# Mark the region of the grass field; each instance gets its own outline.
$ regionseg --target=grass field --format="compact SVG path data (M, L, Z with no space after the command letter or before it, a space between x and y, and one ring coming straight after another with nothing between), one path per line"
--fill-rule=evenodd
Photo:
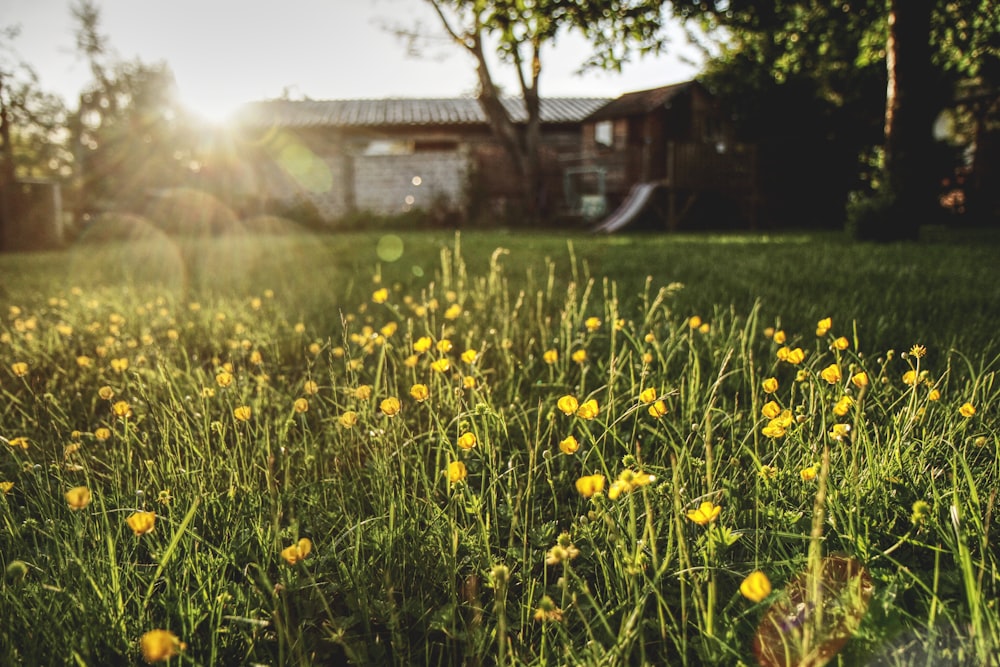
M1000 644L1000 557L992 536L999 468L996 313L1000 312L998 245L987 239L876 246L850 244L833 235L572 237L550 234L427 233L324 236L292 235L176 242L154 236L130 243L81 244L66 252L0 257L0 562L0 664L107 665L161 661L189 665L458 664L885 665L996 664Z

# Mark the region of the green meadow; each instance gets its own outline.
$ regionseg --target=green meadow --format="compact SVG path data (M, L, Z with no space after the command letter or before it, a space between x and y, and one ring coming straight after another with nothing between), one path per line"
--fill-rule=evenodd
M853 245L838 235L583 235L485 232L270 234L177 240L149 230L130 242L80 243L63 252L0 256L0 659L3 665L334 665L338 664L459 665L996 665L1000 651L1000 561L993 523L1000 477L998 399L1000 284L996 236L939 233L919 244Z

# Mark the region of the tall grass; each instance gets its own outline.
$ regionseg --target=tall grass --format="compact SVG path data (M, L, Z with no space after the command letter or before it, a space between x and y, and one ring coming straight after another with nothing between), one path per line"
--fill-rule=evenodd
M12 483L2 495L0 663L9 664L128 664L170 656L176 664L753 664L995 664L1000 640L998 555L991 534L1000 465L990 324L972 316L954 326L955 310L978 296L992 304L995 287L942 285L929 254L915 261L926 285L887 297L899 307L879 309L881 291L863 291L841 277L853 271L895 276L925 249L772 242L662 245L651 237L573 241L534 236L535 254L513 237L465 235L440 243L403 236L404 255L365 256L366 236L349 237L353 252L338 254L310 239L229 240L195 246L108 246L62 255L2 259L5 282L0 323L0 481ZM987 271L976 248L941 246L936 251L965 281ZM941 315L923 337L902 320L919 309ZM153 531L126 520L142 512L156 512ZM723 296L737 282L749 293ZM809 271L829 267L828 283ZM853 267L831 257L858 255Z

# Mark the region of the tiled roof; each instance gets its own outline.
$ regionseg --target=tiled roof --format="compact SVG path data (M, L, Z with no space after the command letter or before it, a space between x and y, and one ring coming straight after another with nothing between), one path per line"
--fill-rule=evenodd
M689 90L694 86L701 86L695 81L684 82L653 89L628 93L621 96L601 107L588 117L587 121L595 121L648 113L658 108L665 108L678 95Z
M473 125L486 124L487 120L476 99L469 98L426 99L401 98L397 99L372 99L312 101L271 100L249 103L238 112L237 118L241 124L252 126L269 125L299 128L328 126L341 127L415 126L438 125ZM541 122L546 123L566 123L579 122L610 101L605 98L549 98L541 100ZM520 99L507 98L502 101L516 122L524 122L527 117Z

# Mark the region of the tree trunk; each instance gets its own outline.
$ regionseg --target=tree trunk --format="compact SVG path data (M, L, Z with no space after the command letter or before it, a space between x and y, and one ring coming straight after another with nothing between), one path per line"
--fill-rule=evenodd
M0 73L0 144L0 199L0 252L9 249L13 238L13 230L17 199L15 191L15 173L10 134L10 120L7 105L4 98L3 77Z
M920 224L935 222L939 216L934 166L933 123L940 107L932 64L930 39L932 0L890 0L889 15L889 32L886 50L888 77L885 123L885 178L892 205L883 228L875 232L881 240L905 240L918 238Z

